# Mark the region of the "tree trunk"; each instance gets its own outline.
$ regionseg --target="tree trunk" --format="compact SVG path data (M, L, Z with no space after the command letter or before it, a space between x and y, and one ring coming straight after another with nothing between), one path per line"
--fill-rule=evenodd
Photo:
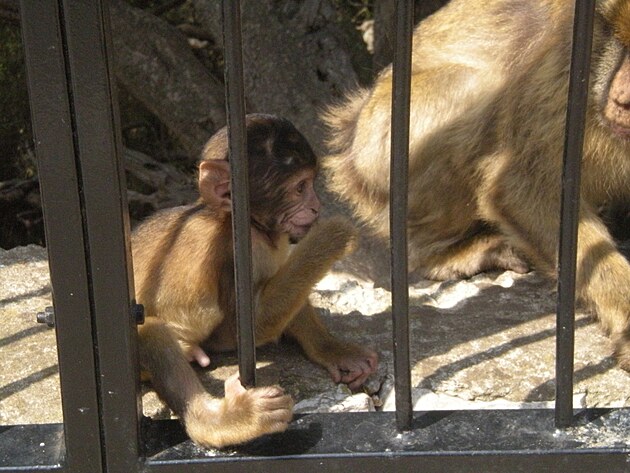
M374 7L374 67L375 71L379 71L383 68L391 63L393 59L393 48L395 40L395 23L396 19L395 14L395 0L375 0ZM416 24L446 4L450 0L415 0L414 21Z
M277 114L290 119L312 144L317 153L321 153L323 149L323 131L318 115L324 107L342 96L343 92L352 87L359 81L354 66L371 73L370 60L361 39L360 33L352 28L348 30L336 21L338 13L329 0L290 0L279 2L272 0L247 0L242 2L242 17L244 52L244 84L248 112L261 112ZM222 38L221 13L221 2L209 2L205 0L192 0L201 24L217 38Z
M225 124L224 89L204 67L191 50L184 35L166 22L148 12L132 7L123 0L112 0L110 6L115 68L116 77L132 95L140 101L166 125L192 159L197 159L204 144L214 131Z
M368 82L372 75L371 61L359 34L349 22L341 22L331 0L247 0L243 2L243 18L245 89L248 111L274 113L290 119L306 136L318 152L323 151L323 132L318 117L320 110L360 82ZM204 143L214 131L225 124L224 89L194 55L180 31L149 12L132 7L123 0L112 0L110 4L111 22L113 35L115 74L120 83L164 123L191 157L196 158ZM192 0L202 25L222 44L221 1ZM13 7L17 2L13 0L1 0Z

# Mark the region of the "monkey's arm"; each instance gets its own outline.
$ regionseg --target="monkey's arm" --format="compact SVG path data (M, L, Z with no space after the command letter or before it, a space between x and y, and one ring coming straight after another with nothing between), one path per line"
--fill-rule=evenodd
M285 431L292 416L292 401L277 385L246 390L242 386L237 376L230 377L225 384L225 398L213 398L205 389L185 357L169 327L159 319L150 316L139 329L139 350L141 367L149 373L152 383L157 393L182 420L191 439L203 447L218 447L242 443L268 433Z
M336 383L342 382L348 384L350 389L356 390L363 384L369 375L376 371L378 356L373 350L340 340L331 334L310 304L306 304L291 322L284 333L298 341L308 358L326 368Z
M630 264L618 250L613 240L604 224L594 212L583 209L578 228L577 277L577 288L578 294L596 313L603 327L610 335L615 345L615 354L621 367L626 370L630 370L630 297L627 293L630 289Z
M356 230L347 220L340 218L332 218L315 225L293 251L286 262L280 268L274 276L268 280L261 292L256 310L256 337L258 345L277 340L298 311L307 303L309 295L313 287L330 269L333 263L354 247L357 235Z

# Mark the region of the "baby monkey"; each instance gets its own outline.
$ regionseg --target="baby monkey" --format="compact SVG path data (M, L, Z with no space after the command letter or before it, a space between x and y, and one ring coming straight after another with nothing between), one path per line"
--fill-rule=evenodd
M144 305L147 317L145 324L139 327L140 367L148 374L157 393L181 419L191 440L204 447L218 447L242 443L268 433L285 431L292 416L293 401L278 385L245 390L236 375L225 381L225 398L215 398L206 391L190 364L192 360L205 367L211 362L206 352L236 350L236 326L230 183L227 129L215 133L205 147L199 167L199 199L195 204L162 211L141 225L132 236L133 258L137 300ZM356 239L355 229L346 221L338 218L317 222L321 204L313 187L318 167L317 159L308 142L289 121L271 115L253 114L246 117L251 220L255 331L257 345L276 342L283 334L296 340L310 359L326 368L335 382L347 383L351 389L357 389L377 367L377 356L375 351L339 340L328 331L307 299L312 288L343 255L352 250Z

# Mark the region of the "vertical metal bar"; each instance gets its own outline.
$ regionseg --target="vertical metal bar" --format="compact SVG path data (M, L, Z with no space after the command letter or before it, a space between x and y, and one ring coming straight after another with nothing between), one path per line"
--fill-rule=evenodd
M573 391L574 331L576 256L579 214L580 167L582 153L588 92L595 0L576 0L567 113L562 178L561 221L559 249L556 366L556 391L555 422L558 427L570 426L573 416L572 395Z
M255 374L256 357L253 318L253 300L251 266L251 237L249 203L247 144L245 121L245 106L243 86L243 68L240 0L223 0L223 23L225 66L226 98L232 193L232 214L234 247L237 326L238 330L238 348L239 368L241 383L246 387L254 386L256 382Z
M89 271L97 353L104 468L110 473L128 473L137 470L139 451L139 382L135 322L131 316L131 302L133 291L129 252L129 226L117 103L111 72L109 19L108 4L102 0L81 1L62 0L63 16L67 41L66 51L72 96L73 119L75 124L75 144L79 160L80 185L83 197L83 210L86 240L89 248Z
M411 429L412 415L408 309L409 305L408 287L407 240L407 216L410 100L412 35L413 29L413 0L397 0L396 9L396 37L393 68L390 194L391 273L392 291L392 310L394 337L394 360L396 395L396 420L399 431Z
M64 55L65 45L60 9L57 0L22 0L20 5L22 32L24 44L32 122L43 209L53 295L64 423L64 434L66 450L64 465L72 472L102 472L100 434L94 347L87 265L88 249L85 242L81 208L80 177L77 170L77 150L72 136L76 130L73 120L67 66Z

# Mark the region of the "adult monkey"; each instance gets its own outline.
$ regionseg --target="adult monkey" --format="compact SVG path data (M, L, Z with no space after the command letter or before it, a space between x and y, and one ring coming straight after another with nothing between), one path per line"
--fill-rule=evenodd
M218 447L245 442L261 435L285 430L292 415L292 400L277 386L244 389L236 375L225 382L225 399L213 398L204 388L189 363L196 360L203 367L211 362L205 350L222 351L236 349L236 333L229 165L227 132L224 127L206 145L199 168L200 199L196 204L168 210L157 214L138 228L132 236L134 272L137 300L144 305L147 317L145 324L139 327L140 363L149 376L157 392L182 420L191 439L203 447ZM255 330L257 345L277 341L283 333L297 340L309 358L327 368L335 382L344 382L356 390L377 367L376 352L336 339L325 327L307 300L312 288L339 258L352 249L356 237L355 230L345 220L332 219L315 224L321 206L313 186L317 168L317 160L307 141L288 121L270 115L254 114L246 117L252 225L253 281L255 293ZM295 248L289 253L290 242L298 242Z
M426 277L438 279L466 277L484 270L500 267L525 272L529 263L555 276L559 227L559 202L574 0L454 0L419 25L414 34L410 130L409 217L410 267ZM601 0L597 4L590 97L587 116L579 224L577 294L591 307L614 342L619 366L630 371L630 264L622 257L596 211L603 204L630 199L630 0ZM328 110L325 119L331 130L330 146L333 154L322 162L327 169L331 188L350 203L359 217L383 237L388 234L390 115L392 72L390 67L382 72L372 89L351 93L345 102Z

